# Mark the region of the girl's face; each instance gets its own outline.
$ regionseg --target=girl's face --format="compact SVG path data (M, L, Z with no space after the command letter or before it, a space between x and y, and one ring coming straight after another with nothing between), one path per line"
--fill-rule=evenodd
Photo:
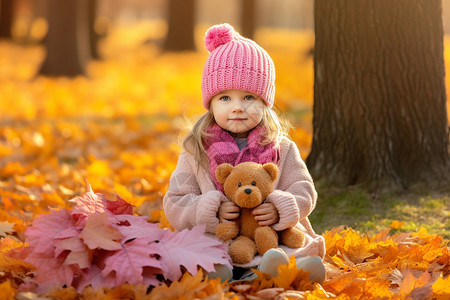
M211 99L210 108L217 124L222 128L226 130L239 135L240 136L247 136L249 131L255 127L261 122L265 105L264 101L256 95L246 91L233 89L221 92L217 94Z

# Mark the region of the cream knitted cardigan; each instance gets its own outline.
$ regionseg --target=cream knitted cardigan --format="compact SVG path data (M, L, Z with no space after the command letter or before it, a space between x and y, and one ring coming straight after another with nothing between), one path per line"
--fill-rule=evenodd
M324 238L315 233L308 219L308 215L314 210L317 200L317 194L311 177L302 159L295 143L287 138L283 138L280 142L280 161L278 165L280 172L274 184L275 189L265 200L274 204L279 214L279 222L271 226L276 230L281 230L294 226L301 228L307 238L304 247L296 249L280 246L290 258L291 254L296 257L309 256L319 256L323 259L325 252ZM165 215L172 226L178 231L200 225L206 225L206 233L211 236L215 234L215 229L219 221L217 215L220 204L225 201L229 201L221 192L216 189L209 175L209 170L200 167L191 154L184 152L180 154L175 171L172 173L168 190L164 197L163 204ZM235 265L241 267L256 267L260 262L261 256L257 255L251 262L243 265Z

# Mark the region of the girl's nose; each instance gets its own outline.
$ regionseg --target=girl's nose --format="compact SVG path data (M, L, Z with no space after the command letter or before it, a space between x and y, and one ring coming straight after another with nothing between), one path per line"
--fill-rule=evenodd
M233 108L232 112L235 113L243 112L244 110L242 105L240 104L242 103L236 103L236 104Z

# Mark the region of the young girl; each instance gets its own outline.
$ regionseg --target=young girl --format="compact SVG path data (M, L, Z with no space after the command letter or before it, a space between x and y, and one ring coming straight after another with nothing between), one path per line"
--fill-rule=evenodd
M292 255L296 256L297 267L310 273L310 280L321 282L325 279L325 271L322 261L325 251L324 239L315 233L307 217L316 205L317 195L312 179L304 163L294 142L286 137L290 126L285 122L281 122L272 108L274 102L275 86L275 67L268 53L253 41L240 36L229 23L211 27L206 33L205 39L206 48L210 53L203 70L202 82L203 106L209 111L199 119L183 142L185 151L180 154L176 169L172 174L168 190L163 201L164 211L171 225L178 231L198 225L206 225L206 232L213 235L219 222L229 222L239 217L239 208L223 194L223 187L216 181L215 174L216 167L225 162L234 165L247 161L262 163L272 162L278 165L280 173L274 184L275 189L262 204L253 210L253 214L261 226L272 226L276 231L296 226L304 232L306 237L304 246L296 250L282 245L278 248L267 251L262 258L259 254L248 264L234 266L233 272L225 265L216 265L216 272L209 273L209 278L221 277L223 279L247 279L257 277L249 269L258 267L260 271L276 277L278 264L288 264L288 258Z

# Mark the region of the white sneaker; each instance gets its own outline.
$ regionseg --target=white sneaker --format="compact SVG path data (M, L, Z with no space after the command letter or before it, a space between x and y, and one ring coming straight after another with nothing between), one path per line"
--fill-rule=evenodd
M230 267L224 264L216 264L214 265L215 269L215 272L211 272L207 273L208 279L213 279L220 278L222 283L228 280L232 280L233 275L232 271Z
M289 261L289 259L285 252L282 249L278 248L272 248L274 249L269 249L263 256L258 268L261 272L269 274L272 278L278 276L278 266L281 265L288 265Z
M297 268L309 273L309 279L313 282L317 282L321 284L325 280L326 274L325 268L323 263L320 257L316 256L312 256L314 257L302 257L296 258L296 262Z

